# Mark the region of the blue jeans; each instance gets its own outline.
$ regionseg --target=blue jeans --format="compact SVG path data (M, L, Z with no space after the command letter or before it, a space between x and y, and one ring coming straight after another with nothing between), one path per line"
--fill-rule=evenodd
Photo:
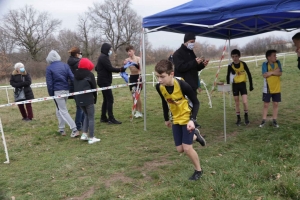
M94 104L92 104L85 106L81 106L81 108L85 114L85 116L83 126L83 132L85 133L89 133L89 137L92 138L94 137L94 113L95 111Z
M77 129L77 130L81 130L83 125L84 119L84 113L80 107L81 106L76 105L76 111L75 122Z

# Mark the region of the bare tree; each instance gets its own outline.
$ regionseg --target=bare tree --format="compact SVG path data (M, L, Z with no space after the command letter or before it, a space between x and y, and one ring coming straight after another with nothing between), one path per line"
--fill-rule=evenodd
M0 80L5 80L3 79L7 80L4 82L7 82L8 74L9 74L13 71L12 64L9 59L7 55L6 56L5 52L0 52Z
M93 26L89 18L89 14L87 13L84 14L79 16L78 31L77 37L79 42L82 44L82 48L83 56L85 56L91 59L92 60L94 60L97 55L95 54L98 52L99 52L101 44L101 36Z
M131 0L105 0L104 3L94 3L92 7L89 8L90 17L94 25L111 45L113 50L115 53L115 57L114 62L117 63L117 53L119 48L125 45L127 45L138 40L138 36L141 31L141 19L134 10L130 8Z
M6 54L8 54L12 53L13 50L15 46L15 40L9 35L1 28L0 29L0 51L1 51Z
M7 34L11 36L17 43L21 48L25 48L30 54L33 60L38 60L38 54L44 47L44 42L48 37L50 35L61 25L61 21L56 19L50 19L50 15L46 12L39 12L35 10L32 6L26 6L22 9L18 10L10 10L8 14L4 16L4 23L3 27Z
M61 59L66 62L69 56L68 50L72 48L70 47L76 46L80 48L81 48L81 44L79 40L78 42L78 36L76 32L75 31L67 30L66 29L60 31L57 37L57 39L59 43L59 46L54 50L58 50L57 51L61 57Z

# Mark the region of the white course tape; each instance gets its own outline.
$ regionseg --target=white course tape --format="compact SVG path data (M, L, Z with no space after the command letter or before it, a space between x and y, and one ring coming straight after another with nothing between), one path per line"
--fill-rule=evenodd
M83 94L93 92L105 90L118 88L125 87L131 85L143 83L144 82L136 82L134 83L130 83L115 85L112 86L99 88L95 89L87 90L76 92L65 94L57 96L52 96L39 98L28 100L17 102L16 102L5 104L0 105L0 109L2 107L4 107L12 106L20 104L33 103L43 101L51 100L65 97L79 95L79 94Z

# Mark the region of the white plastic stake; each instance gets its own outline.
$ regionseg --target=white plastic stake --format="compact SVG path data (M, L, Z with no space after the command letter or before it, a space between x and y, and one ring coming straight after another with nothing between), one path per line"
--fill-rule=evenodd
M2 134L2 138L5 151L6 157L6 161L3 163L8 164L10 163L9 159L8 152L6 144L5 136L4 135L2 123L1 118L0 119L0 130Z

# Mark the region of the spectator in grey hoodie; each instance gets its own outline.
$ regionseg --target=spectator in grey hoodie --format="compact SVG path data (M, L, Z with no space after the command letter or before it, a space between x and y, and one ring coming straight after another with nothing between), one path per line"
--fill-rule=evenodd
M74 78L73 74L70 69L70 67L65 63L61 62L61 58L57 52L52 49L47 56L46 60L49 65L46 70L46 80L48 92L50 96L57 96L69 93L69 84L68 80L71 80L73 82ZM67 97L60 98L54 99L57 108L56 110L56 114L59 124L59 131L62 136L66 136L65 129L65 123L69 124L71 131L72 129L71 137L75 137L79 136L79 132L76 127L75 123L68 112L66 105Z

